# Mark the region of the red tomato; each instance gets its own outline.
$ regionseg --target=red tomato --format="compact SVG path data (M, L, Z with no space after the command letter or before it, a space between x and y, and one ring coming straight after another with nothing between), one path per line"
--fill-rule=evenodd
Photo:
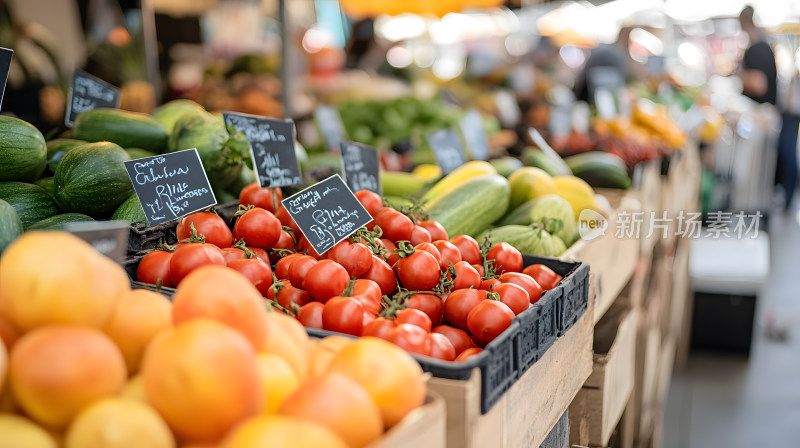
M245 247L252 252L256 259L257 258L267 262L270 262L269 254L265 250L261 248L251 247Z
M481 299L481 300L485 300L488 299L488 291L479 289L475 291Z
M296 242L290 233L284 230L281 230L279 239L273 248L273 250L279 249L295 251ZM276 263L281 257L279 253L270 253L269 258L272 263Z
M374 314L370 312L364 311L363 315L362 316L362 333L363 331L363 327L367 326L369 324L373 321L378 317L377 314Z
M400 259L395 265L400 282L406 289L413 290L430 290L438 285L440 278L439 263L434 256L427 252L423 251L415 251L414 253Z
M278 242L280 238L281 224L279 220L270 212L261 208L253 208L248 210L237 219L233 229L233 234L237 241L244 238L246 245L257 247L267 250L272 249Z
M306 291L295 287L287 280L280 280L281 287L278 291L276 296L275 291L276 287L274 284L270 286L267 296L269 299L274 301L283 307L291 309L291 302L301 307L313 301L310 296Z
M375 281L367 279L356 279L353 284L353 290L351 296L358 298L362 297L378 303L379 306L382 296L382 292L379 285Z
M497 279L489 278L491 279L486 279L482 281L479 289L491 292L497 286L501 284L501 281Z
M239 197L239 204L248 206L252 205L269 211L274 213L283 198L280 188L261 188L258 182L247 185L241 191Z
M293 219L288 213L288 212L283 204L280 204L278 211L275 214L276 218L278 218L283 226L286 226L294 230L296 238L298 238L301 234L299 227Z
M444 335L450 341L454 348L457 355L470 347L474 347L474 343L467 332L458 328L447 325L441 325L434 328L432 332Z
M389 332L386 338L387 341L391 342L409 352L426 356L430 356L432 347L431 339L427 336L430 334L423 329L415 325L401 323Z
M257 258L243 259L234 260L228 263L227 266L243 274L258 290L263 296L267 296L268 291L273 282L272 273L269 263Z
M429 332L431 331L431 320L425 312L414 308L406 308L397 312L395 320L398 324L410 324L415 325Z
M385 207L375 218L375 224L380 227L385 237L395 242L400 241L410 241L414 228L414 224L411 219L398 211L389 207Z
M387 249L387 253L384 256L385 259L390 266L392 266L396 263L400 256L397 253L397 247L394 242L386 238L381 238L380 240L382 245Z
M548 291L552 289L561 281L563 277L554 272L552 269L542 264L535 264L525 268L522 272L532 277L541 287L544 291Z
M436 221L427 220L425 221L421 221L417 223L417 226L420 226L426 229L430 233L432 240L448 240L448 235L446 230L440 223Z
M472 264L472 267L477 271L482 278L485 274L485 270L482 264Z
M370 336L385 339L388 335L396 326L396 322L382 317L377 317L363 328L361 336L366 337Z
M382 258L374 257L373 262L369 270L359 278L364 279L374 280L379 286L383 295L391 295L397 288L397 279L393 270Z
M226 264L232 261L240 259L245 258L245 252L241 249L234 247L221 248L221 252L225 260Z
M437 263L441 264L441 255L438 249L432 243L428 242L424 242L416 245L415 248L416 251L424 251L429 253L434 256L437 261Z
M212 244L220 248L230 247L233 243L233 237L230 230L224 220L215 213L211 212L197 212L181 218L178 223L176 228L176 232L178 240L188 240L192 235L192 225L196 231L198 236L204 236L206 244Z
M303 256L302 254L294 253L281 258L276 264L274 272L278 279L289 279L290 274L291 270L291 265L294 261Z
M360 190L354 194L355 196L373 218L383 209L383 201L380 195L368 190Z
M296 250L301 253L306 252L310 256L318 260L322 260L327 258L327 254L322 255L316 252L316 251L313 247L308 241L305 237L300 237L296 245Z
M438 333L431 333L427 336L431 339L431 357L448 361L454 361L456 356L456 351L449 339L445 335Z
M411 244L416 245L425 242L430 243L432 240L430 233L423 227L415 225L412 231L410 240Z
M530 305L530 297L523 287L513 283L502 283L495 287L493 291L499 295L499 301L503 303L509 307L516 316L527 309Z
M491 247L487 255L487 260L494 260L496 271L499 275L505 272L521 272L523 264L522 256L519 250L505 242L495 244Z
M439 240L432 243L438 250L440 254L440 269L443 271L449 267L460 261L462 261L460 252L457 247L448 241L444 240Z
M322 260L315 264L307 273L303 281L302 288L309 292L312 298L321 302L326 302L331 298L339 295L344 291L348 284L350 279L348 274L344 267L331 260ZM361 316L364 310L360 310L357 316ZM292 267L296 266L297 260Z
M379 315L382 310L381 304L379 301L375 301L362 296L353 297L360 302L365 314L369 314L375 317Z
M477 290L473 289L463 289L453 291L444 302L443 309L445 320L454 326L463 330L468 330L467 319L469 314L477 305L483 301Z
M474 347L472 347L467 349L462 352L456 357L455 361L458 362L464 361L471 357L476 355L484 351L480 348Z
M309 272L319 261L308 255L300 255L299 257L292 259L288 274L288 278L293 286L297 288L303 288L303 283Z
M365 273L371 267L373 255L371 249L362 243L354 243L346 239L333 247L328 253L328 258L338 263L343 266L351 277L355 278Z
M360 302L352 297L345 297L338 296L330 298L323 306L322 315L323 329L331 331L335 331L356 336L360 336L363 328L363 316L364 312Z
M183 278L195 269L207 265L218 265L225 266L225 260L219 248L211 244L195 243L190 243L178 247L170 259L170 279L176 287Z
M458 248L460 252L462 261L466 261L470 264L481 264L482 262L480 246L475 239L467 235L459 235L450 239L450 242Z
M306 327L319 329L323 329L323 325L322 314L324 306L322 303L312 301L301 307L297 317L300 323L301 323Z
M434 294L416 293L409 296L407 304L409 308L413 308L422 311L428 316L431 321L432 325L439 325L442 320L443 304L441 299Z
M142 258L137 268L137 280L141 282L152 284L157 284L160 278L162 286L169 287L173 287L174 285L170 277L170 261L173 255L172 252L158 250L149 253Z
M454 265L455 273L455 278L453 281L453 288L457 290L470 288L477 289L481 286L481 276L478 271L465 261L460 261Z
M504 303L494 300L484 300L472 309L469 313L467 321L469 330L480 344L485 345L493 340L511 325L514 315L513 311Z
M504 283L513 283L523 288L529 294L529 300L531 304L536 303L541 297L543 291L541 286L530 276L523 273L507 272L500 276L499 280Z

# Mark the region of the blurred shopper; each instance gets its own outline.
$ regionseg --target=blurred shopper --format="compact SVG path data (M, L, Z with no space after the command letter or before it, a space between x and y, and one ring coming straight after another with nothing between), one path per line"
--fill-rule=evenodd
M765 32L754 24L754 8L747 5L740 13L739 20L742 30L748 34L749 40L749 46L743 55L741 76L743 87L743 93L754 101L776 105L777 101L777 70L775 56L770 46L766 41ZM785 201L784 206L787 210L791 205L798 178L797 141L800 124L800 114L792 104L784 104L782 114L782 124L778 142L778 152L776 172L776 182L783 187L785 194Z

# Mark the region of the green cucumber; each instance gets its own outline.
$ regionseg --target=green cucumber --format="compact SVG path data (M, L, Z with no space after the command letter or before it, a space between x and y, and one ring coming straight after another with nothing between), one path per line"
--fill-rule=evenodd
M520 168L524 166L522 162L518 159L510 156L503 157L489 160L489 163L494 166L498 173L499 174L507 178L515 171Z
M44 189L39 186L27 183L9 181L11 182L0 182L0 198L10 204L16 211L22 223L24 229L26 230L38 221L45 219L60 213L60 211L53 199Z
M137 194L132 194L127 200L120 205L111 217L111 220L123 220L129 223L142 222L147 222L147 220Z
M62 214L56 215L38 222L29 228L28 230L64 230L67 224L74 222L93 221L94 219L86 215L78 213L66 213Z
M81 140L62 138L58 138L47 142L47 167L49 173L53 174L58 164L65 154L74 148L81 145L88 143L88 142Z
M0 254L18 237L23 233L23 225L15 209L7 202L3 200L0 200Z
M125 201L133 194L133 187L123 163L131 158L119 145L108 142L87 143L68 152L58 165L54 178L56 189L56 201L64 211L81 213L97 218L107 218Z
M156 156L156 153L139 148L125 148L125 150L130 156L131 160L149 157Z
M35 181L34 184L42 188L55 200L55 185L53 177L44 177Z
M575 176L580 178L587 182L590 186L597 188L605 188L628 189L631 185L631 180L628 174L625 162L617 156L609 153L596 152L588 152L567 157L565 161Z
M533 222L533 217L530 215L539 199L537 198L525 202L509 212L494 225L500 226L515 225L520 225L524 226L529 225Z
M414 203L408 199L403 197L393 196L384 195L383 198L385 202L391 207L397 210L399 210L405 207L411 207Z
M564 161L555 160L537 148L529 147L524 149L521 155L521 159L525 165L540 168L552 176L571 175L568 168L568 164L564 166Z
M495 174L486 174L472 178L456 189L436 199L434 203L426 207L431 219L437 221L443 225L449 234L453 236L463 234L474 236L485 230L505 214L509 206L510 188L508 181L502 176Z
M157 153L163 153L166 149L168 136L164 126L145 114L116 109L98 108L81 113L76 119L72 129L74 138L91 142L110 141L122 147L134 147Z
M46 158L47 150L45 140L41 133L32 125L22 120L7 116L0 116L0 181L19 180L34 181L40 176L46 167Z
M178 120L185 112L195 110L204 111L203 107L199 104L191 100L185 99L177 99L166 103L154 110L151 114L151 118L163 125L169 135L171 134L175 124Z
M564 242L559 238L550 234L544 230L538 229L529 226L509 225L487 230L478 235L476 239L481 242L488 236L492 243L506 242L514 247L524 254L542 256L557 257L561 255L566 249Z
M416 196L420 194L428 183L422 178L415 174L402 172L391 172L387 171L381 173L381 181L382 191L384 195L401 197Z

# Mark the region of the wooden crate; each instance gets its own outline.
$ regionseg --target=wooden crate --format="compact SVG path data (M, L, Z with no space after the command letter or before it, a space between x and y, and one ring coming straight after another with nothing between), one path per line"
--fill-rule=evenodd
M570 442L574 444L587 444L591 446L606 446L625 409L633 389L635 368L635 346L638 327L638 310L616 302L595 327L594 334L594 363L592 373L570 406Z
M423 448L444 448L446 444L446 430L445 407L444 399L434 392L428 391L424 405L408 414L405 418L392 428L378 441L370 445L369 448L404 448L408 447Z
M638 190L644 218L643 229L649 229L651 214L650 212L660 210L662 189L661 160L655 160L641 164L641 177L638 184ZM650 238L646 238L644 234L641 239L641 254L647 254L651 253L656 242L656 234L654 233Z
M672 267L671 298L669 313L668 333L671 338L677 339L681 333L686 315L686 310L690 294L691 294L689 280L689 255L690 247L689 240L680 240L677 245Z
M656 398L656 390L658 382L658 371L661 354L661 330L660 326L662 305L661 295L651 280L651 286L646 294L646 301L641 316L637 339L635 370L634 391L631 399L633 406L633 412L638 418L634 425L634 433L638 439L643 427L647 426L648 417L647 412L654 408L653 404Z
M445 399L447 426L447 447L452 448L517 447L538 447L555 426L590 374L592 369L593 301L590 297L588 309L575 325L556 341L543 357L530 367L492 408L487 414L481 415L480 398L480 371L476 369L468 380L464 381L435 378L430 378L429 387Z

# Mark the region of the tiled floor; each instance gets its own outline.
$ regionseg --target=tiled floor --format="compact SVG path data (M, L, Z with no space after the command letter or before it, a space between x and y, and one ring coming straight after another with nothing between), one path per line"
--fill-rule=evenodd
M771 241L771 264L770 279L761 292L757 305L756 327L750 358L707 353L692 353L685 369L673 375L665 412L664 448L711 448L800 447L800 211L786 215L775 214L769 225L769 233ZM788 325L788 339L781 341L766 336L765 322L771 319L781 325Z

